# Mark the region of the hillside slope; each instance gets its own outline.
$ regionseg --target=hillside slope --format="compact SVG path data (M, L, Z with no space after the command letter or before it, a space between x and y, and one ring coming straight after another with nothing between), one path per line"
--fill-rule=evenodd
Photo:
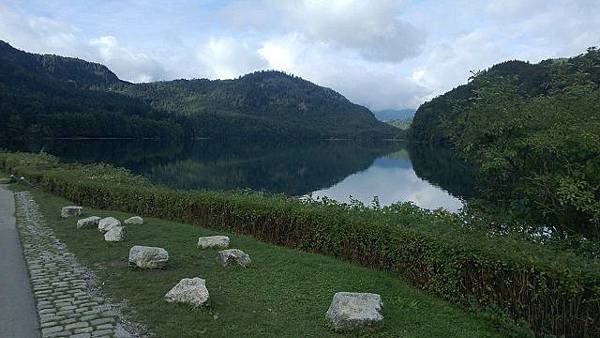
M166 114L155 111L141 101L106 91L109 85L124 84L109 69L99 64L91 63L78 59L61 57L53 55L37 55L16 50L6 43L0 41L0 140L13 140L21 138L58 137L93 137L170 138L183 136L183 129Z
M409 131L410 140L426 143L442 144L455 150L464 158L478 168L485 197L496 205L506 206L508 211L503 212L503 216L515 214L519 220L530 220L546 225L584 229L591 233L600 233L600 51L591 47L586 53L569 59L551 59L534 64L518 61L504 62L474 75L469 82L420 106Z
M191 118L198 125L213 125L204 132L215 133L227 133L242 128L244 124L261 130L247 130L252 134L259 133L264 130L270 133L289 135L296 137L308 136L315 138L327 137L362 138L377 135L381 137L392 137L397 131L379 122L369 110L348 100L340 94L328 88L318 86L306 80L277 71L258 71L233 80L180 80L131 85L122 85L116 90L124 95L139 98L156 109L174 112Z
M313 138L366 138L375 139L397 137L398 130L376 120L368 109L352 103L335 91L283 73L271 71L253 73L234 80L180 80L140 84L129 83L121 80L105 66L73 58L25 53L0 40L0 138L29 137L150 137L167 138L190 137L273 137L294 139Z

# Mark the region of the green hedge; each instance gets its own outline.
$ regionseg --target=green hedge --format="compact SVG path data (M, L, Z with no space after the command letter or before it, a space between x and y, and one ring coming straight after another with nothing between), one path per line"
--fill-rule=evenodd
M52 156L17 153L0 153L0 166L9 172L24 176L41 188L81 204L96 208L120 210L147 216L187 222L251 235L258 239L280 245L342 258L361 265L399 272L415 285L451 300L499 308L516 319L525 320L534 331L570 337L600 337L600 264L597 260L585 259L567 251L558 251L511 237L469 230L463 225L469 222L456 215L439 211L428 211L406 203L377 209L339 204L332 202L301 201L295 198L247 192L178 191L155 185L124 170L104 165L63 164Z

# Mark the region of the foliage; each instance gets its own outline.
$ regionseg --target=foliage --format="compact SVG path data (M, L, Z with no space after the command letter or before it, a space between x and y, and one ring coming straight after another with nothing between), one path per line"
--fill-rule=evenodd
M182 221L248 235L275 244L338 257L365 266L400 272L415 285L452 300L486 306L495 306L517 319L524 319L537 332L575 337L598 336L600 332L600 266L597 260L585 259L568 250L555 250L551 247L527 242L518 237L492 232L482 232L480 220L467 215L425 210L408 203L402 203L383 208L341 204L325 199L321 201L302 201L295 198L248 192L227 193L204 191L178 191L152 185L143 178L132 176L128 172L108 166L92 165L61 164L56 159L27 154L1 153L0 167L27 177L41 188L87 206L104 209L115 209L133 213Z
M209 136L234 133L241 128L263 128L265 132L298 137L305 135L313 137L364 138L374 135L378 137L390 137L398 131L376 120L368 109L352 103L338 93L328 88L320 87L298 77L275 71L258 71L233 80L181 80L143 84L115 86L112 90L143 100L157 109L178 113L191 118L195 125L211 124L211 119L223 119L222 123L215 124L210 129L204 128L195 135ZM236 121L236 126L229 126L227 121Z
M412 123L412 116L411 118L399 119L392 120L385 122L397 128L402 130L406 130L409 129Z
M0 140L20 138L102 137L178 139L196 137L221 138L225 137L307 139L339 138L358 139L377 139L393 137L401 131L376 120L368 109L352 103L335 91L283 73L271 71L252 73L235 80L183 80L138 84L121 81L106 66L77 59L51 55L30 54L13 48L0 40Z
M480 175L483 198L511 213L514 219L555 227L576 229L593 237L600 231L600 113L600 51L591 47L587 53L570 59L548 60L535 65L516 61L512 61L497 65L486 71L475 74L470 83L422 105L417 113L410 135L413 140L450 145L469 162L475 165Z
M127 238L121 242L105 242L97 231L73 230L73 219L62 219L56 211L70 201L33 189L33 197L39 205L47 224L53 227L54 232L81 261L96 272L103 289L117 302L126 301L128 306L124 310L128 318L144 324L158 337L346 337L330 330L323 316L334 293L345 290L381 293L384 303L385 326L376 332L364 332L360 337L394 337L400 334L412 337L500 337L515 331L511 322L503 323L507 316L490 318L475 311L470 313L411 287L394 273L364 268L321 255L306 253L261 242L249 236L218 232L199 226L146 217L143 226L127 226ZM181 279L200 275L206 281L210 296L209 305L194 310L185 305L165 303L162 299L165 293ZM225 269L216 262L216 250L198 250L195 241L198 236L229 235L234 246L251 255L252 263L248 268L230 267ZM127 251L135 244L158 246L168 250L170 259L167 269L159 271L144 271L127 267ZM109 216L124 219L133 215L114 211L96 210L85 207L85 215ZM504 324L499 333L494 326Z

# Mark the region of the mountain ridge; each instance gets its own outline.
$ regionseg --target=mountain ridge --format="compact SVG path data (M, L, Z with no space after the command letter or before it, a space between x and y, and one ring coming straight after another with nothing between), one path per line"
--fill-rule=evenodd
M373 139L396 138L401 132L378 121L367 108L353 103L332 89L320 86L295 76L276 71L257 71L232 80L184 79L146 83L132 83L121 80L107 66L75 58L46 54L32 54L11 47L8 43L0 41L0 85L3 102L0 106L6 113L0 119L5 128L0 128L0 137L23 135L49 137L149 137L158 138L193 137L270 137L296 139L324 139L328 138ZM74 128L74 124L90 125L90 121L100 120L100 128ZM114 119L122 125L110 125L110 119Z

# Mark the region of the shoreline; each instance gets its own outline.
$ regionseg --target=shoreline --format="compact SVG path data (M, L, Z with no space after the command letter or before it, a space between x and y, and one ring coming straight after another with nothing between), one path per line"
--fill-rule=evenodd
M596 322L587 321L600 307L598 280L599 262L574 255L570 251L477 230L477 224L459 216L437 211L429 211L407 204L392 209L374 210L347 206L335 203L306 203L286 196L268 196L258 193L230 193L210 191L180 191L154 185L144 179L107 165L65 165L55 157L21 153L0 153L0 167L6 171L10 170L36 183L38 188L90 207L129 212L207 227L212 229L248 235L263 242L333 257L359 265L393 272L398 271L415 285L431 293L460 303L469 298L482 301L491 300L513 309L511 313L516 320L526 320L537 333L552 329L555 334L579 336L598 327ZM525 304L522 293L506 293L506 284L525 293ZM557 315L548 319L548 310ZM556 286L552 288L541 287L549 284Z

